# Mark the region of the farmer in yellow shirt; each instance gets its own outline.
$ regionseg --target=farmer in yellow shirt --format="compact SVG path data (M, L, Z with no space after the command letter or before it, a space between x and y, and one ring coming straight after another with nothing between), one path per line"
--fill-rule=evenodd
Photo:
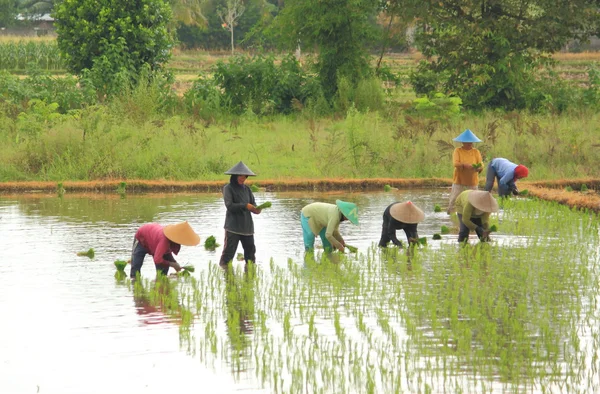
M457 215L460 223L460 228L458 238L459 242L467 241L469 237L470 231L475 231L478 237L482 241L489 241L489 218L491 212L497 212L499 207L497 202L490 192L474 190L466 190L461 193L456 200Z
M304 207L301 212L301 224L303 231L305 250L309 251L314 248L314 244L316 235L320 236L325 250L331 251L335 248L343 252L346 246L345 242L339 231L339 226L341 222L347 220L356 225L358 224L358 209L356 204L339 200L336 200L336 204L318 202L312 203Z
M453 164L454 168L453 183L447 212L450 214L455 211L455 201L459 194L465 190L476 190L479 182L478 175L483 170L482 157L478 149L474 148L473 143L482 142L471 130L467 129L457 137L454 141L463 143L461 147L455 149L453 155Z

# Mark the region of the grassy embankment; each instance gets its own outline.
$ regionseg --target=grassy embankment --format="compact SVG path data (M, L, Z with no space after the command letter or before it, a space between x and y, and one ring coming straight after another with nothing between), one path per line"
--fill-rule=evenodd
M342 181L347 187L358 182L361 188L380 187L382 182L400 186L406 182L413 185L449 182L452 175L451 158L454 137L468 127L485 141L478 146L487 160L500 156L528 165L531 170L529 181L567 179L597 176L600 157L596 153L600 140L597 130L598 114L590 112L572 112L558 116L492 112L477 114L466 113L456 117L433 120L421 117L412 110L411 101L415 95L405 86L399 86L389 95L385 110L368 113L349 112L345 117L318 118L305 111L293 115L261 118L245 115L240 117L222 116L215 119L201 119L186 115L167 116L156 112L158 96L142 89L121 98L112 104L56 118L39 114L14 119L0 113L0 182L48 181L50 186L63 181L124 180L130 185L141 180L197 182L222 181L224 170L241 159L260 175L258 182L298 187L317 180L324 189L333 188L338 178L350 178L356 181ZM199 73L209 71L211 66L228 56L221 53L175 51L169 67L176 75L175 89L180 93L186 91ZM578 84L586 81L585 69L600 59L600 54L557 54L559 75ZM394 71L406 73L420 59L418 55L389 55L385 60ZM4 190L15 190L13 183L5 185ZM399 184L388 179L406 179Z

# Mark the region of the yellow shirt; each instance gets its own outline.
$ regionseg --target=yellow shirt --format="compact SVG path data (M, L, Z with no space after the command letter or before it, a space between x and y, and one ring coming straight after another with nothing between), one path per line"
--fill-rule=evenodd
M467 169L463 168L457 168L456 165L461 164L469 164L470 167L473 164L482 163L482 156L478 149L474 148L466 150L461 147L455 149L453 155L453 165L455 166L454 170L453 183L455 184L467 186L477 186L479 182L478 173L475 169L471 167Z

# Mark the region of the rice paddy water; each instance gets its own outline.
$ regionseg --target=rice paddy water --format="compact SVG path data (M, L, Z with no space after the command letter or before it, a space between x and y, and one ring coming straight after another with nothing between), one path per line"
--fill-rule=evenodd
M367 393L498 392L600 392L600 321L599 222L596 215L522 197L501 202L502 210L491 219L498 227L490 243L479 243L472 233L469 245L457 245L457 223L444 212L435 212L435 205L446 205L449 191L437 189L352 194L280 193L256 192L257 202L272 201L272 207L255 217L257 264L248 266L236 261L225 270L217 265L221 249L182 247L177 261L193 268L188 275L156 278L151 258L147 257L142 270L143 280L134 283L114 273L116 260L128 260L134 232L143 223L153 221L166 224L187 219L204 240L213 234L222 242L225 209L219 194L126 195L0 196L0 230L9 254L0 266L5 282L0 288L0 308L7 323L0 325L0 388L12 393L39 391L47 393L81 392L190 390L210 387L211 392ZM358 203L361 226L342 224L340 231L357 252L325 254L321 248L305 255L299 222L300 208L313 201L334 202L337 198ZM383 209L393 201L412 201L426 212L426 220L419 225L419 236L428 240L403 249L375 247L380 235ZM94 259L78 259L77 252L94 247ZM450 232L432 240L442 226ZM407 244L403 231L397 237Z

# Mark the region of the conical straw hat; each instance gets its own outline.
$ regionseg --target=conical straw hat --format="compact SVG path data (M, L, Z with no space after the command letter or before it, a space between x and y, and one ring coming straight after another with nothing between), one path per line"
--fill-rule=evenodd
M356 225L358 224L358 209L356 204L340 200L336 200L336 204L344 216L351 222Z
M496 200L490 192L486 191L470 191L468 195L468 202L470 203L477 209L484 212L496 212L499 210L499 206Z
M256 174L251 171L242 161L241 161L227 171L226 170L225 174L232 175L256 176Z
M195 246L199 244L200 238L198 234L196 234L187 221L179 223L165 226L163 230L164 235L171 241L177 243L181 245L190 246Z
M394 204L390 209L390 213L393 218L399 221L404 223L413 224L418 223L424 220L425 216L424 212L413 204L411 201L406 201L408 202Z
M457 142L468 143L472 143L481 142L481 140L469 129L467 129L457 137L453 140Z

